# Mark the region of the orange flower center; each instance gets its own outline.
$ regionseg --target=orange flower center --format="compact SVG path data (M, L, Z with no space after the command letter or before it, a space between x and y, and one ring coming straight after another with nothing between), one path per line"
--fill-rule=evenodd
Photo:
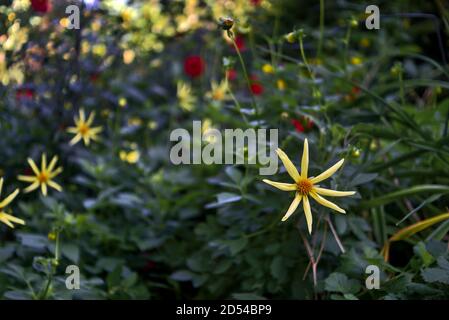
M49 177L48 177L47 173L43 172L41 172L37 177L40 183L45 183L47 182Z
M83 124L82 123L79 127L79 133L84 136L85 135L88 133L89 129L89 127L87 125Z
M313 187L313 183L310 180L306 179L301 179L296 183L297 185L297 191L303 195L307 195L311 192Z

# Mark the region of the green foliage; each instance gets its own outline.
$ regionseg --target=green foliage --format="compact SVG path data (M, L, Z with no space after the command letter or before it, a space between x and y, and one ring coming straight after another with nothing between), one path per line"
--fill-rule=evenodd
M1 200L18 187L22 193L4 210L27 222L12 229L0 224L0 299L306 299L449 299L448 221L440 221L392 243L386 262L381 249L403 228L447 212L449 184L449 69L440 52L433 21L394 14L409 12L433 12L438 17L447 17L447 10L425 2L393 1L385 2L380 9L393 15L381 21L381 30L366 30L364 23L365 4L325 1L323 26L319 26L319 7L316 1L237 1L232 12L218 1L203 1L195 7L194 1L133 1L121 7L104 0L101 10L83 7L82 31L63 28L64 5L56 4L52 12L36 14L32 9L0 5L1 26L0 47L0 175L6 180ZM192 120L208 121L211 128L279 128L279 145L299 168L303 142L307 137L310 148L310 176L316 175L345 157L345 164L335 175L319 184L326 188L358 191L355 196L334 199L347 212L346 216L311 202L314 219L313 233L309 237L302 207L285 222L280 222L294 196L263 184L258 165L175 165L170 162L170 133L177 128L192 129ZM50 188L48 197L41 196L39 190L24 194L27 184L18 181L16 176L29 173L28 156L36 160L45 152L49 157L57 154L64 171L54 179L63 187L62 193ZM67 132L80 108L97 113L93 125L103 127L99 141L69 145L73 135ZM233 16L235 40L242 40L241 58L216 23L220 15ZM206 67L198 77L183 72L186 56L201 56ZM67 290L65 269L71 264L80 267L81 290ZM380 268L380 290L368 290L365 286L369 264ZM181 82L187 85L195 102L191 111L184 108L176 86ZM223 82L228 74L226 98L214 100L213 84ZM262 85L260 94L250 94L243 67L249 72L249 86ZM287 181L286 169L281 166L273 181ZM443 47L446 53L449 30L445 30ZM359 24L347 24L353 16ZM229 71L237 72L234 80L229 75ZM289 42L284 37L293 32Z

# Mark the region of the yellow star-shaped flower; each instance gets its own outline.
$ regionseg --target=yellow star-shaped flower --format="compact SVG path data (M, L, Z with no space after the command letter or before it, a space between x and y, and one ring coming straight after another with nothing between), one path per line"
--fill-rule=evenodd
M18 194L20 189L16 189L15 191L8 196L2 201L0 203L0 222L2 222L8 226L12 228L14 228L14 227L13 223L22 224L20 225L25 225L25 221L8 214L3 211L5 207L11 203ZM1 195L3 184L4 179L2 177L0 180L0 195Z
M301 164L301 175L286 154L281 149L277 149L276 152L283 163L289 175L293 178L294 182L293 184L276 182L265 179L262 181L283 191L297 191L294 199L286 213L281 221L285 221L293 214L302 200L309 233L312 233L312 224L313 220L310 207L309 196L322 205L342 213L346 211L321 196L332 196L337 197L350 196L355 194L355 191L337 191L318 187L320 186L316 184L330 177L342 166L344 159L342 159L334 165L316 177L308 177L309 155L307 138L304 142L304 147Z
M35 190L40 187L43 195L47 197L47 186L51 187L55 189L60 192L62 191L62 187L52 180L63 171L62 167L55 168L58 159L57 155L53 157L50 163L47 168L47 164L46 153L42 154L41 168L40 170L32 159L28 158L27 160L33 171L35 175L31 176L21 175L17 176L20 181L29 182L32 184L25 189L24 190L25 193L31 192Z
M91 127L95 117L95 112L90 113L86 122L86 116L83 109L80 109L79 113L79 117L75 116L74 120L75 124L75 127L70 127L66 130L70 133L75 134L75 137L70 141L70 145L74 145L82 139L87 147L90 143L90 140L98 140L97 136L102 130L102 126L95 127Z

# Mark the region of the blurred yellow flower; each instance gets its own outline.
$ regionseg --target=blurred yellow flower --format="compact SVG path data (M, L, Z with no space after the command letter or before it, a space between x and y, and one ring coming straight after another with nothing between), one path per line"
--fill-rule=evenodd
M371 43L369 39L367 38L362 38L360 41L360 45L365 48L369 47Z
M286 86L286 82L282 79L278 79L277 82L277 88L282 91L285 90Z
M357 57L352 57L351 60L351 64L355 65L359 65L362 64L363 61L361 57L359 57L355 56Z
M215 82L217 81L212 80L211 85L211 89L210 91L206 93L206 97L213 100L220 101L228 99L229 97L227 93L228 88L228 84L226 80L223 80L219 83Z
M135 58L135 52L133 50L129 49L128 49L123 52L123 60L125 64L129 64L133 62Z
M345 210L344 210L321 196L321 195L339 197L354 195L356 191L338 191L321 188L316 184L330 177L342 166L344 159L341 160L331 167L316 177L308 177L309 158L308 143L306 138L304 142L304 147L301 164L301 175L297 170L294 165L285 153L279 148L276 151L279 157L283 163L288 173L294 181L292 184L276 182L266 179L262 181L283 191L295 191L296 193L295 197L288 210L281 221L286 221L294 212L302 200L303 202L303 207L309 232L311 235L313 218L312 217L310 204L308 196L311 196L315 201L324 206L345 214Z
M134 164L138 162L140 158L140 153L138 150L134 150L129 152L123 150L119 152L119 156L122 161L127 162L131 164Z
M102 126L95 127L91 127L95 117L95 112L91 112L86 122L86 116L83 109L79 109L79 117L75 116L74 120L76 127L69 127L66 131L70 133L75 134L75 137L70 141L70 145L74 145L82 139L87 147L90 143L90 140L96 141L98 139L97 135L102 131Z
M273 74L275 70L273 66L270 64L264 64L262 67L262 71L267 74Z
M57 155L53 157L50 163L47 168L47 161L46 154L44 153L41 160L41 169L38 168L33 159L29 158L27 160L35 175L31 176L23 175L18 175L18 180L31 183L24 191L26 193L32 192L40 187L43 195L47 197L47 186L55 189L60 192L62 191L62 187L52 180L63 171L62 167L55 168L58 159Z
M123 108L126 107L127 103L127 99L123 97L120 97L118 102L119 106Z
M141 126L143 121L141 121L143 120L137 117L130 117L132 118L128 119L128 125L133 126Z
M97 44L92 47L92 52L96 55L100 57L102 57L106 55L107 49L106 45L102 44Z
M217 137L209 132L209 130L216 129L212 126L212 122L211 119L207 118L202 121L202 123L201 132L204 137L204 141L208 142L209 143L215 143L217 139Z
M18 194L20 189L16 189L15 191L8 196L2 201L0 203L0 221L12 228L14 228L13 222L14 223L24 225L25 225L25 221L21 219L15 217L4 212L4 208L10 204ZM2 177L0 180L0 194L1 196L4 179Z
M177 84L177 97L179 101L179 105L185 110L188 111L192 111L196 102L196 100L195 96L193 96L191 87L187 84L182 82L183 81L179 81Z

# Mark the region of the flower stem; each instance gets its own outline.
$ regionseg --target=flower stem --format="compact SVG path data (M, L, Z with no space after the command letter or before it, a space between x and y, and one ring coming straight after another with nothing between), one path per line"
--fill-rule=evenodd
M230 32L229 30L228 35L232 41L234 47L237 53L244 75L251 97L253 107L255 110L256 116L260 115L259 114L259 110L253 93L251 89L251 84L243 58L237 45L235 41L235 37L231 31Z
M320 0L320 33L319 37L318 48L317 57L321 57L322 51L323 42L324 34L324 13L325 11L324 0Z
M39 297L39 298L44 300L47 299L51 286L53 279L54 274L56 270L56 266L57 266L59 262L60 250L60 231L56 229L55 250L55 255L52 261L51 262L51 268L49 273L47 277L47 281L46 285L44 289L41 293Z

